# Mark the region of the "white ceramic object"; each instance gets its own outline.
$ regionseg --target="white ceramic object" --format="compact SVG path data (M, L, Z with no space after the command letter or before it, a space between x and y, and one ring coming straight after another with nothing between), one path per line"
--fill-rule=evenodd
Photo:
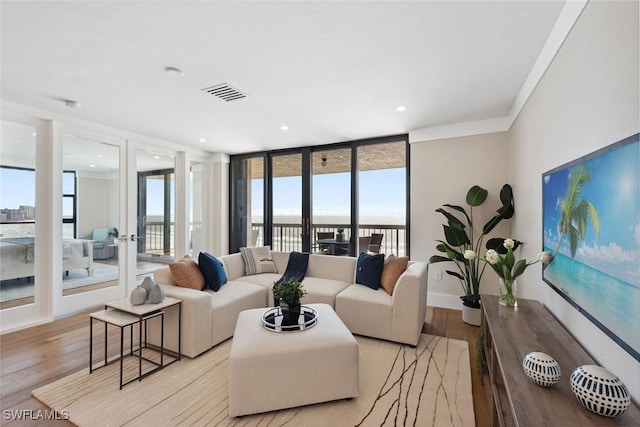
M594 365L584 365L576 368L571 375L570 380L571 388L576 397L584 407L597 414L609 417L615 417L625 412L630 404L630 396L626 387L619 378L609 371L602 367Z
M549 387L554 385L559 382L561 374L560 366L555 359L546 353L538 352L531 352L525 356L522 363L523 369L527 376L538 385L545 387Z
M147 299L147 291L143 288L141 286L137 286L132 292L130 296L130 303L135 306L145 304Z
M140 285L142 288L146 290L146 291L148 295L151 291L154 284L154 283L153 279L150 276L146 276Z
M158 283L155 283L152 287L150 293L149 291L147 302L151 304L157 304L162 302L163 301L165 297L165 293Z
M462 319L465 323L476 326L481 326L481 308L473 308L462 305Z

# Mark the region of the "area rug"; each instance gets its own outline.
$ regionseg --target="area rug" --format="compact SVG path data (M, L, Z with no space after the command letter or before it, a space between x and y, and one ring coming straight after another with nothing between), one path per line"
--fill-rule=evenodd
M235 418L228 417L227 363L231 340L227 340L195 359L186 358L138 382L134 382L119 390L118 363L111 364L90 374L86 369L34 390L32 395L57 412L67 411L71 421L80 426L136 426L140 425L167 426L187 425L234 426L446 426L475 426L472 396L468 346L466 342L423 334L416 348L380 340L358 336L360 355L360 396L349 401L342 400ZM273 384L273 393L296 393L296 384Z

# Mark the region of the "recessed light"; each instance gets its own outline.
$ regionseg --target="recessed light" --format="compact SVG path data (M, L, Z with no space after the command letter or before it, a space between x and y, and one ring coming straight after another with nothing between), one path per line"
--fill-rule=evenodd
M183 71L177 68L173 67L167 67L164 69L167 74L173 77L174 77L178 78L183 77L184 73Z
M202 138L199 140L201 143L205 143L208 141L206 139Z
M95 157L99 158L103 158L105 156L101 155L98 155Z
M75 101L69 100L65 100L64 103L64 105L68 107L73 109L76 108L80 108L81 106L81 104Z
M406 111L406 106L402 105L399 106L395 108L396 111L401 112Z
M157 155L156 156L155 154L154 159L160 159L161 157Z
M91 164L90 166L91 168L95 168L96 167L95 164Z
M36 136L38 135L34 132L33 134L32 132L32 136Z
M289 129L289 127L287 125L283 125L279 128L284 131L285 131Z

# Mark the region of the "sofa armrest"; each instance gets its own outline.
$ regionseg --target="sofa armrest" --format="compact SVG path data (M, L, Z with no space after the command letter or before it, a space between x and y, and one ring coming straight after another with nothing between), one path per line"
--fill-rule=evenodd
M181 299L182 322L181 347L182 354L193 358L211 348L212 324L212 310L211 297L208 292L171 285L161 284L166 296ZM177 353L178 347L177 338L178 310L170 309L165 312L165 347ZM149 321L148 341L152 344L159 345L160 341L160 323Z
M393 314L392 329L393 340L408 343L413 345L417 345L426 317L426 307L428 264L423 262L411 262L406 270L399 278L394 289L392 297Z

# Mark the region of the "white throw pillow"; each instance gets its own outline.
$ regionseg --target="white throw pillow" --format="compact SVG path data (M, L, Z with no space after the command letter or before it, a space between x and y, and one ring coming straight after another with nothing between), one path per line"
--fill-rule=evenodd
M245 266L245 275L253 275L263 273L276 273L277 270L272 258L270 249L267 245L263 247L241 247L240 250Z

